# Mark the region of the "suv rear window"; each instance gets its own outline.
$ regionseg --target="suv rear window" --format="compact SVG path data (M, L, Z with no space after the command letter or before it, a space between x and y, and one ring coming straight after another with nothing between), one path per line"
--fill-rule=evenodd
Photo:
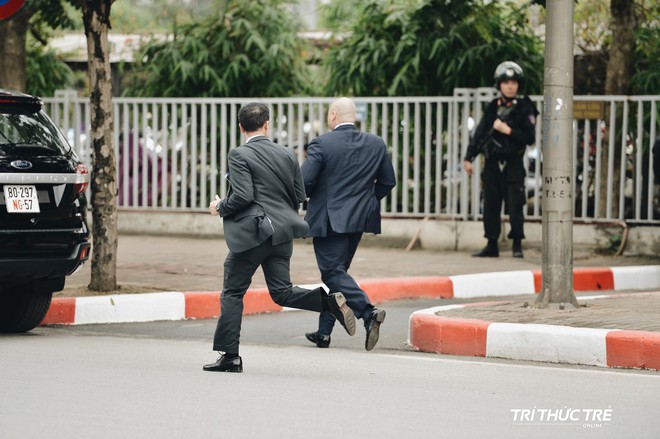
M70 151L70 147L64 137L48 119L44 112L31 113L27 107L25 112L17 111L16 107L10 109L5 105L0 105L0 155L28 154L35 155L55 155L66 154Z

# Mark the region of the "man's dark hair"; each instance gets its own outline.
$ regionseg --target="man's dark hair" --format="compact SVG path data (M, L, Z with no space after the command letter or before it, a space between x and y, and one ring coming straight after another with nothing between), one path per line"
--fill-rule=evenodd
M255 102L251 102L241 107L238 113L239 122L245 131L250 132L254 132L263 126L269 119L269 109L263 104Z

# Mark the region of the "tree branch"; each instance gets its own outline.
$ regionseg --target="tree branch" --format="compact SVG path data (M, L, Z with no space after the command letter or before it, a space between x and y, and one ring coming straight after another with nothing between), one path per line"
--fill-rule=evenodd
M39 42L44 46L47 46L48 42L46 38L40 33L38 29L35 28L32 24L28 23L28 29L29 29L32 36Z

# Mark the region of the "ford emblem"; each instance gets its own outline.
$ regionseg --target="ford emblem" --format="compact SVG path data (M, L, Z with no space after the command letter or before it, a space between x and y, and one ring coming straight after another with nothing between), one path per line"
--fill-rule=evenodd
M10 163L11 166L17 169L24 170L32 168L32 163L28 161L24 160L15 160Z

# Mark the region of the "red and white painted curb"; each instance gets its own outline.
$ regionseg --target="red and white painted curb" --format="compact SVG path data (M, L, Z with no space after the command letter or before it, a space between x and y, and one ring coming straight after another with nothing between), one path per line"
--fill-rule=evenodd
M416 350L446 354L586 365L605 367L620 367L653 369L660 370L660 332L571 327L539 324L499 323L476 319L454 318L441 316L443 311L471 306L487 306L499 302L483 302L463 305L453 305L436 307L418 311L410 316L408 343ZM620 295L582 296L580 300L615 297Z
M410 317L409 342L415 349L427 352L590 365L660 369L660 333L652 332L563 327L550 325L495 323L474 319L446 318L438 315L442 310L486 304L452 305L417 311ZM201 292L169 292L72 298L55 298L42 324L86 324L140 322L167 320L214 318L220 314L220 291ZM420 277L365 280L359 283L373 303L408 298L468 298L531 294L539 292L541 288L541 270L486 273L443 277ZM625 291L660 288L660 266L633 266L625 267L574 268L574 290L579 291L605 290L612 291ZM288 311L273 302L266 289L250 289L244 299L244 314ZM319 285L307 285L308 289Z
M42 324L80 324L142 322L148 321L214 318L220 314L220 291L196 291L192 292L167 292L70 298L55 298ZM440 276L378 279L363 280L360 284L373 303L410 298L463 298L531 294L541 290L541 270L473 274L446 277ZM660 288L660 266L635 266L627 267L574 268L574 287L575 291L596 290L627 290ZM249 289L244 299L244 314L252 314L287 310L273 302L266 289ZM319 285L307 285L309 289Z

